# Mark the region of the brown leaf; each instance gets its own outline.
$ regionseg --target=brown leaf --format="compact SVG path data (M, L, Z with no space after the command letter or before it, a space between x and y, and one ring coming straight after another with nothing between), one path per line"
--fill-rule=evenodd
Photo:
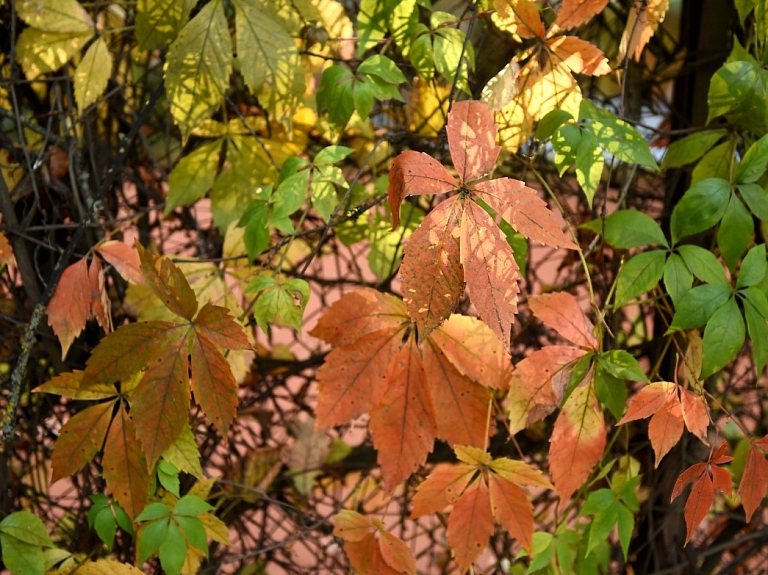
M388 200L391 208L393 220L393 230L399 225L400 217L400 206L405 196L446 193L459 187L455 179L447 169L438 161L425 153L407 150L403 152L396 157L392 163L389 175Z
M566 30L580 26L590 20L604 9L608 3L608 0L563 0L558 11L555 23L561 30Z
M14 256L12 248L10 242L4 234L0 233L0 265L7 265L11 264L14 260Z
M357 574L364 575L379 575L375 569L376 559L381 557L378 542L375 538L374 533L367 533L363 538L358 541L348 541L345 545L346 552L350 565Z
M198 307L197 299L186 278L179 268L172 263L168 258L157 256L146 250L137 242L137 247L141 263L141 270L146 283L169 310L178 315L188 320L192 320Z
M547 45L556 64L561 62L575 73L596 76L605 75L612 71L607 58L601 50L589 42L574 36L557 36L547 41Z
M738 492L741 497L747 522L750 522L754 513L760 506L768 490L768 463L763 453L751 446L750 447Z
M458 499L448 520L447 539L453 551L460 573L465 573L487 545L494 529L494 525L489 498L489 491L483 479L479 477Z
M107 334L113 330L111 311L111 301L108 296L105 286L105 277L101 262L98 258L94 258L91 263L88 272L89 276L90 296L90 317L94 317Z
M52 473L51 484L64 477L74 474L91 461L103 445L111 419L115 400L94 405L83 410L73 416L64 424L56 441L52 457Z
M131 282L139 284L145 282L140 269L141 264L138 252L136 248L119 241L111 240L99 245L95 248L104 259L115 268L120 275L125 279Z
M453 313L464 290L464 276L460 258L460 225L464 207L463 203L457 195L438 205L412 234L405 248L405 254L401 267L403 301L411 318L416 322L419 332L419 338L422 342L434 330Z
M87 260L83 258L65 269L47 306L48 322L61 343L62 349L62 358L65 358L72 343L84 328L91 311L90 291Z
M649 423L648 434L650 440L656 457L655 462L657 468L661 460L679 441L682 435L684 425L683 421L681 404L675 395L672 395L662 407L654 414Z
M538 10L537 4L531 0L494 0L494 6L506 30L523 38L544 38L546 31Z
M248 338L243 328L229 313L227 308L206 303L200 310L195 319L195 330L214 344L219 347L232 350L241 349L245 350L251 348Z
M472 100L466 100L454 104L448 118L446 130L452 160L462 185L488 174L493 170L501 148L496 145L498 129L494 121L493 113L484 102Z
M314 418L303 421L297 419L290 422L290 430L295 439L291 448L287 464L290 471L294 486L298 492L305 496L311 492L316 478L322 473L321 468L327 459L330 448L330 441L328 436L325 432L316 429Z
M598 348L598 343L593 333L594 326L586 316L574 296L565 292L555 292L555 293L530 296L528 302L532 312L546 325L556 331L563 337L577 345L595 350Z
M731 497L732 493L732 489L733 479L729 471L715 465L711 465L710 470L712 474L714 489L718 490L724 493L727 497Z
M512 537L520 541L523 547L529 554L533 555L532 537L534 525L533 507L526 494L520 487L503 479L495 473L490 473L489 478L489 487L492 512L495 519Z
M191 358L191 374L190 381L195 400L207 417L218 429L225 438L229 427L236 414L238 402L237 390L238 386L229 363L213 343L201 333L195 333L192 343Z

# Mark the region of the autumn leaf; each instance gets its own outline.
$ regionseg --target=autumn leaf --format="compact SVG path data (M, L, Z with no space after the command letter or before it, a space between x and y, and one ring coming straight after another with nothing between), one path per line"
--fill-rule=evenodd
M180 269L172 263L169 259L155 256L146 250L138 243L136 244L141 264L141 270L146 283L167 308L185 319L190 320L194 317L198 304L194 293Z
M681 404L675 395L672 395L656 413L651 418L648 429L648 435L655 453L655 467L658 467L661 460L680 440L684 427Z
M493 533L493 519L488 488L484 480L479 476L464 492L456 502L450 517L446 534L461 574L466 572L488 543L490 537Z
M143 278L140 269L141 262L136 248L119 241L111 240L99 245L95 249L108 263L112 265L123 278L134 283L143 283Z
M416 562L411 550L404 542L387 531L380 522L350 510L342 510L331 519L334 526L333 534L346 542L346 552L351 565L361 575L383 574L384 575L404 573L408 575L416 575Z
M575 36L557 36L547 41L547 46L550 51L555 66L564 65L575 73L596 76L604 75L611 72L611 68L606 57L603 52L592 44Z
M98 258L94 258L91 263L88 270L89 288L90 310L90 316L96 319L98 323L107 333L111 332L113 328L111 312L111 301L108 295L105 284L105 276L101 262Z
M62 345L62 358L66 357L68 350L75 339L85 327L87 321L90 316L91 307L87 260L84 258L66 268L62 274L54 293L49 302L47 308L48 322Z
M494 0L494 6L497 12L502 27L511 33L516 34L522 38L544 38L546 31L538 10L537 3L531 0Z
M604 9L608 3L608 0L563 0L559 7L555 21L555 25L561 29L566 30L580 26L590 20Z
M659 25L663 22L669 6L669 0L634 0L632 9L630 8L626 26L620 42L618 60L623 61L627 56L639 60L644 48L655 33Z
M112 72L112 56L104 36L100 36L86 51L81 61L76 68L74 78L74 87L75 99L81 114L84 113L85 109L99 99L105 91Z
M395 158L390 169L389 182L387 193L393 219L392 227L393 231L400 224L400 206L405 197L411 195L422 195L446 193L458 189L458 183L448 170L439 162L430 156L421 152L406 150Z
M750 522L754 513L760 506L768 490L768 463L763 453L751 444L747 456L746 462L738 490L744 509L746 518L746 522Z
M63 426L56 441L52 457L52 483L77 472L93 459L104 443L112 416L115 400L88 407L71 417Z
M486 104L471 100L455 104L448 117L446 132L453 164L458 173L460 181L466 184L490 173L493 169L501 149L496 144L498 129Z
M561 336L581 347L597 350L598 343L594 335L594 327L582 310L574 296L565 292L556 292L535 296L530 296L528 302L531 310L544 324L558 332Z

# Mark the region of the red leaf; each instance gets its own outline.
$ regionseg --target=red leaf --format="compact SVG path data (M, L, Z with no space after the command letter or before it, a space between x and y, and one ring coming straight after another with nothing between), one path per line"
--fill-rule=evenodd
M232 350L251 348L248 338L241 325L237 323L226 308L206 303L200 310L195 319L195 330L214 344L219 347Z
M405 308L400 300L391 295L382 293L370 288L362 288L344 295L327 310L322 316L315 327L309 333L313 336L335 346L344 346L349 345L368 334L381 330L400 327L410 321Z
M193 339L191 354L191 376L190 381L195 400L207 417L221 432L225 438L230 425L236 413L238 403L237 382L233 374L229 363L212 342L198 332Z
M586 354L584 350L568 346L548 346L534 352L517 364L511 378L506 409L509 414L510 433L514 434L551 414L560 404L569 380L571 368L576 360Z
M707 464L703 463L699 463L693 465L684 471L677 479L672 492L671 501L673 501L679 496L680 496L687 485L697 480L706 470Z
M389 386L381 400L371 412L369 425L373 438L374 445L378 451L378 461L381 467L386 490L390 492L426 461L427 454L432 451L437 431L434 411L420 354L414 337L410 337L408 341L394 359L389 377Z
M454 190L459 187L455 179L447 169L439 162L427 154L409 150L401 153L394 160L389 172L388 200L391 208L393 220L393 229L399 225L400 217L400 205L406 196L444 193Z
M746 463L738 490L739 495L741 496L747 522L751 521L751 519L755 511L760 505L768 490L768 464L763 453L751 446L748 453Z
M413 508L411 514L411 518L415 519L425 515L440 512L448 506L454 504L477 472L477 465L461 464L449 465L435 467L430 474L416 489L416 493L413 499Z
M558 36L547 41L547 45L553 55L553 65L557 66L561 62L575 73L596 76L604 75L611 72L611 68L605 55L601 50L589 42L574 36Z
M509 31L523 38L544 38L546 31L536 4L533 0L494 0L494 4L499 16Z
M103 445L111 419L115 400L87 407L75 415L64 424L54 446L52 457L52 473L51 484L64 477L74 474L91 461Z
M419 338L422 342L431 332L437 328L453 313L464 290L464 274L460 259L460 227L464 206L459 196L455 196L438 205L412 234L404 250L404 257L401 268L403 301L412 319L416 322L419 332Z
M655 413L665 405L670 398L674 398L674 395L677 388L676 384L669 382L657 382L645 386L634 396L630 402L626 414L616 425L621 425L628 422L649 417Z
M447 536L448 541L454 553L460 573L465 573L483 550L488 543L490 537L493 533L494 525L489 499L489 492L482 478L478 478L461 496L456 503L448 521Z
M192 320L198 307L197 299L186 278L179 268L172 263L168 258L157 256L146 250L137 242L137 247L141 263L141 270L146 283L169 310L178 315L188 320Z
M348 542L358 542L363 540L366 536L374 533L375 528L370 518L354 511L348 510L341 510L331 520L334 526L333 535L342 539Z
M514 538L520 541L523 547L529 554L533 556L532 537L534 525L533 507L526 494L520 487L503 479L495 473L490 473L489 478L490 498L493 515L498 523Z
M450 446L459 445L468 445L484 448L487 436L489 408L492 397L488 389L472 381L458 372L441 349L428 340L424 346L424 366L436 415L437 437L446 441Z
M101 262L98 258L94 258L90 265L88 273L89 277L90 317L94 317L107 334L112 331L111 302L105 288L105 278Z
M507 350L510 346L510 331L517 309L517 299L519 288L517 281L519 277L517 265L510 247L502 233L487 213L475 203L467 201L462 222L461 251L461 258L472 302L475 306L481 319L489 326L504 344Z
M459 372L481 385L495 389L508 389L512 370L512 364L508 354L502 343L486 324L474 317L454 314L437 330L430 335L429 341L439 347Z
M728 448L728 441L723 441L717 448L711 457L710 463L721 465L727 463L733 460L733 457L725 455ZM755 444L760 445L759 441Z
M587 22L603 10L608 3L608 0L563 0L558 11L555 23L560 29L565 30L577 27Z
M380 402L388 386L390 367L401 349L402 327L393 327L371 333L358 340L354 345L334 349L326 358L325 362L317 372L319 391L316 410L317 426L321 428L344 424L369 411Z
M500 178L494 180L481 182L473 186L472 191L521 234L531 240L554 247L562 247L572 249L578 249L577 245L562 231L561 226L554 214L547 206L546 202L539 197L533 189L525 186L523 182L508 178Z
M530 296L528 300L531 310L544 324L558 332L562 336L577 345L595 350L598 346L598 342L593 334L594 326L585 315L574 296L565 292L556 292L554 293L534 296Z
M724 493L727 497L731 497L732 493L732 489L733 479L729 471L717 466L713 465L709 467L712 474L714 489L718 490Z
M703 473L694 484L685 506L685 516L687 531L685 545L690 541L696 529L708 514L714 499L714 493L713 484L709 474Z
M454 104L448 116L446 131L452 160L462 184L475 180L491 172L495 166L501 147L496 145L498 128L494 121L494 114L484 102L470 100L465 100Z
M576 388L566 402L556 421L551 438L550 457L550 469L556 489L561 499L565 500L584 484L602 457L606 442L606 432L603 413L590 384Z
M404 573L410 575L416 575L416 562L412 552L402 540L384 530L380 530L379 535L379 545L381 554L386 564L398 573Z
M136 248L119 241L112 240L104 243L96 247L96 251L110 264L111 264L124 279L134 283L143 283L144 279L140 269L141 262Z
M105 445L102 463L103 469L103 475L109 491L132 520L143 510L149 495L150 485L150 478L147 468L146 461L136 437L135 430L133 422L125 410L125 405L121 403L119 410L112 423Z
M73 342L84 328L90 315L91 308L90 291L87 260L84 258L69 266L64 270L47 307L48 322L61 343L62 349L62 358L66 357L68 350Z
M672 395L662 407L654 414L649 423L648 434L650 440L656 457L655 462L657 468L661 460L679 441L682 435L684 425L683 422L681 405L676 396Z
M710 420L709 418L708 407L702 396L695 394L688 390L680 388L682 412L685 424L689 431L698 437L707 444L707 430Z

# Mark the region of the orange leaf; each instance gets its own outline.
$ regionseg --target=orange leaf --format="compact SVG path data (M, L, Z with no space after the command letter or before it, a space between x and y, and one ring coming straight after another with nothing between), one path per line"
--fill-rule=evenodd
M91 461L103 445L112 415L115 400L91 406L76 414L64 424L56 441L52 457L52 473L51 484L64 477L74 474Z
M725 455L728 448L728 441L723 441L717 448L714 452L711 457L710 463L721 465L727 463L733 460L733 457ZM760 441L756 441L755 444L760 446Z
M684 513L686 522L687 531L685 545L690 541L696 529L708 514L714 499L714 493L713 484L709 474L703 473L694 484L686 504Z
M748 453L746 463L738 490L739 495L741 496L747 522L751 521L751 519L755 511L760 505L768 490L768 464L763 453L751 446Z
M133 422L125 410L125 405L121 402L119 410L112 423L105 445L102 463L104 476L108 490L131 518L135 518L143 509L149 495L150 485L150 477L148 472L145 458L138 443Z
M143 283L144 279L140 269L141 262L136 248L119 241L112 240L104 243L96 247L96 251L110 264L111 264L124 279L134 283Z
M464 290L464 275L460 260L460 227L464 206L458 195L440 204L426 216L422 223L412 234L404 250L404 257L401 268L403 301L411 317L416 322L421 342L453 313Z
M427 154L409 150L401 153L393 160L389 175L388 198L392 213L393 221L393 229L399 225L400 217L400 205L406 196L444 193L454 190L459 187L455 179L447 169L439 162Z
M585 347L596 350L598 346L598 342L593 334L594 326L585 315L574 296L565 292L555 292L555 293L532 296L528 300L531 310L544 324L558 332L561 336L579 346Z
M550 457L550 471L559 496L565 500L584 484L602 457L606 442L606 431L602 410L591 385L585 385L575 389L567 400L555 423L551 438Z
M517 364L511 378L506 409L509 415L510 433L514 434L551 414L560 404L569 381L571 366L586 353L584 350L569 346L557 346L553 345L534 352Z
M563 0L558 11L555 23L556 26L563 30L574 28L586 23L603 10L608 3L608 0Z
M386 490L390 492L426 461L427 454L432 451L437 430L434 410L421 357L414 336L410 338L394 359L389 377L389 386L381 400L371 412L369 425L373 438L374 445L378 451L378 462L381 466Z
M667 401L652 417L649 424L648 435L655 454L655 467L658 467L661 460L680 440L684 428L681 405L677 397L673 395Z
M361 288L344 295L329 308L318 321L317 325L309 332L312 336L321 339L327 343L337 346L346 346L369 334L380 330L399 327L411 321L402 302L390 294L385 294L370 288Z
M429 341L441 349L459 372L481 385L495 389L505 389L509 387L512 365L509 355L499 339L486 324L474 317L454 314L437 330L430 335Z
M501 20L506 29L511 33L516 34L522 38L544 38L546 31L535 2L531 0L494 0L494 5Z
M234 350L251 348L248 338L241 325L237 323L226 308L207 303L200 310L195 319L195 331L209 340L218 347Z
M498 130L492 112L485 103L473 100L468 100L455 103L448 117L446 132L452 159L462 185L492 172L501 149L496 143Z
M707 464L703 463L699 463L693 465L684 471L677 479L672 491L671 501L673 501L679 496L680 496L687 485L697 480L706 470Z
M524 549L531 555L533 554L532 541L532 536L534 525L533 507L526 494L520 487L503 479L498 474L490 473L489 478L490 498L493 515L498 523L514 538L520 541Z
M379 557L381 553L377 542L373 533L368 533L360 541L348 541L345 546L347 557L351 566L355 572L361 575L379 575L375 568L375 564L378 558L383 564L383 558Z
M682 412L685 424L689 431L698 437L707 444L707 430L710 421L707 404L703 398L699 395L695 394L688 390L680 388Z
M87 260L83 258L65 269L47 306L48 322L61 343L62 349L62 358L66 357L68 350L73 342L84 328L91 311L90 291Z
M630 402L626 413L617 425L621 425L628 422L649 417L661 409L674 394L677 388L676 384L669 382L657 382L645 386L634 396Z
M542 487L549 489L553 489L553 485L548 481L541 471L521 461L512 460L508 458L500 458L492 461L487 467L500 476L505 480L521 486Z
M137 242L137 247L141 263L141 270L146 283L169 310L178 315L188 320L192 320L198 307L197 299L186 278L179 268L172 263L168 258L157 256L146 250Z
M520 233L531 240L554 247L562 247L570 249L578 249L577 245L563 232L560 224L553 213L548 207L545 201L538 197L534 190L526 186L521 181L509 178L501 178L493 180L481 182L473 186L472 193L483 200Z
M10 242L4 234L0 233L0 265L6 265L11 264L14 260L14 256L12 248Z
M477 310L479 315L504 344L507 350L510 346L510 329L516 313L519 288L517 281L519 277L518 270L511 248L498 227L484 210L473 202L466 202L461 232L461 258L472 302Z
M436 415L437 437L446 441L450 446L459 445L469 445L484 448L487 435L487 423L491 394L487 389L463 376L452 364L441 349L428 340L424 346L424 366Z
M620 44L618 58L621 63L627 55L638 61L647 42L652 38L661 22L663 22L669 6L669 0L635 0L633 9L630 9L626 26Z
M718 490L724 493L727 497L731 497L732 493L732 489L733 479L729 471L713 464L710 468L714 485L714 489Z
M547 41L547 45L551 52L555 63L561 62L575 73L597 76L604 75L612 71L606 57L602 51L591 43L574 36L558 36Z
M460 573L465 573L487 545L490 537L493 533L494 525L489 498L489 491L481 476L463 493L454 506L448 521L447 536L448 541L453 551Z
M207 417L219 430L224 438L236 412L238 403L237 382L233 374L229 363L213 343L200 333L196 333L192 343L191 358L191 376L190 381L196 403L200 406Z
M455 503L477 471L477 466L468 464L461 464L449 465L435 467L430 474L416 489L416 493L413 499L413 508L411 514L411 518L415 519L425 515L438 512Z
M379 535L379 545L381 554L386 564L398 573L404 573L410 575L416 575L416 562L412 552L402 540L384 530L380 530Z
M375 528L370 518L351 510L340 510L331 520L334 526L333 535L342 539L348 542L357 542L361 541L368 535L374 533Z
M94 258L91 263L88 272L89 276L90 296L90 316L95 318L100 326L108 333L112 331L111 302L105 288L105 277L101 262L98 258Z
M400 349L403 328L391 327L365 335L353 345L334 349L326 358L325 362L317 372L319 391L316 410L317 426L321 428L344 424L369 411L380 402L388 385L390 368Z
M62 373L34 389L33 392L38 392L55 394L69 399L88 400L95 400L111 398L119 394L113 385L105 384L99 384L92 386L85 390L81 389L83 375L83 371L75 370L76 371Z

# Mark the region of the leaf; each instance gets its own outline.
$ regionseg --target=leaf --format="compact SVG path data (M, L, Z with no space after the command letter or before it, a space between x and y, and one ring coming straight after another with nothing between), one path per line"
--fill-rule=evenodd
M406 196L446 193L459 187L455 179L445 167L432 157L424 153L407 150L398 155L394 160L390 169L389 178L389 185L387 191L389 204L391 208L393 220L392 230L400 224L400 205Z
M652 290L659 282L664 272L666 260L666 252L659 250L650 250L636 255L627 261L620 271L616 280L616 292L613 304L618 307Z
M680 300L691 288L693 284L693 274L690 272L683 259L679 254L671 253L666 261L663 274L664 285L675 306L679 306Z
M137 248L141 264L141 270L146 283L169 310L186 319L191 320L197 311L198 303L194 293L181 270L167 258L157 256L146 250L137 242Z
M720 140L723 136L727 135L727 131L723 129L718 129L714 130L705 130L691 134L672 143L668 148L662 163L663 169L680 167L697 161Z
M306 281L298 278L291 279L283 282L272 279L272 284L264 290L258 298L254 307L254 317L262 331L267 332L269 324L293 328L300 332L303 319L303 314L310 296L309 287ZM253 284L246 291L259 291L252 288Z
M651 0L647 2L635 2L633 8L629 10L629 14L625 30L620 43L618 60L622 61L627 56L639 61L643 50L647 43L652 38L661 22L663 22L669 6L669 0Z
M745 257L740 267L736 285L739 288L755 285L761 282L765 277L768 266L766 259L766 249L765 244L761 244L752 247Z
M756 184L741 184L737 186L742 197L752 213L762 221L768 220L768 195L762 187Z
M43 575L45 572L45 562L42 550L39 546L29 544L11 536L5 535L0 535L0 543L4 565L15 575Z
M678 305L669 330L673 328L682 329L690 329L697 328L709 322L716 311L728 302L731 296L731 291L728 287L712 284L706 284L693 288L685 294Z
M681 405L677 397L673 395L668 398L666 402L652 417L649 424L648 433L655 455L655 466L657 469L661 460L679 441L682 435L684 425L683 420Z
M141 50L150 50L175 39L179 31L187 20L188 16L195 4L192 0L138 0L136 18L136 36Z
M604 157L602 149L594 136L587 132L584 132L576 152L575 161L575 167L577 180L584 192L589 206L591 209L594 196L600 184L604 166Z
M88 275L89 275L90 317L95 318L100 326L108 333L113 329L111 313L111 302L105 286L105 278L100 259L94 258L90 263Z
M331 520L334 526L333 535L349 542L357 542L361 541L368 535L373 533L375 528L370 518L354 511L342 509Z
M707 124L716 117L725 115L731 122L763 132L765 128L765 106L768 99L768 90L765 73L755 62L741 61L727 62L717 70L711 80L708 95L709 114L707 120Z
M94 23L84 8L75 0L23 0L16 5L16 15L30 26L46 32L94 32Z
M416 519L422 516L439 512L456 502L475 475L477 466L469 464L455 464L451 465L436 466L425 480L418 485L413 500L413 505L410 517Z
M106 88L112 72L112 57L106 41L102 35L88 48L75 71L74 82L75 99L81 114L85 111L85 109L101 97Z
M593 134L603 148L621 161L643 165L656 169L657 165L648 145L638 130L622 120L618 119L614 114L605 109L596 107L590 99L583 99L580 104L579 119L585 121L583 129Z
M378 462L381 467L386 490L390 492L426 461L426 457L432 450L437 431L436 418L421 357L414 336L410 338L394 359L389 376L389 385L380 401L371 412L370 428L373 438L374 445L378 451Z
M694 484L685 506L685 515L687 531L685 545L690 541L696 529L706 517L710 509L714 499L714 490L712 481L708 473L704 472Z
M168 525L167 534L160 545L158 554L163 571L168 575L179 575L187 555L187 543L179 528L175 522L171 521Z
M743 317L734 298L730 298L726 303L716 310L708 322L704 332L703 343L703 357L701 377L706 378L723 368L733 359L743 346L745 338L745 327Z
M478 478L464 492L456 502L449 518L447 532L447 539L453 551L460 573L465 573L480 554L487 544L493 532L493 520L491 508L489 501L489 492L482 478Z
M203 336L218 347L234 350L247 350L251 348L248 338L241 325L235 321L227 308L213 305L209 302L202 307L195 318L195 331L199 336Z
M458 195L439 204L412 234L405 248L405 256L401 266L403 301L412 319L416 322L420 340L424 340L453 313L464 290L464 274L460 259L460 236L464 205Z
M670 382L656 382L645 386L633 397L624 416L616 425L621 425L634 420L650 417L663 407L674 395L677 389L677 385Z
M545 294L529 297L529 305L535 316L541 320L544 324L558 332L561 336L580 346L596 350L598 343L593 333L594 327L582 310L574 296L566 292L556 292L549 294Z
M191 374L190 381L195 400L209 419L219 430L222 436L226 436L229 427L236 414L238 402L237 390L238 386L229 363L224 356L220 353L215 344L201 333L196 333L192 341L192 347L190 355L190 366Z
M604 233L604 239L609 245L621 249L628 249L656 245L668 247L668 243L661 228L657 222L646 214L636 210L618 210L609 215L604 219L595 219L579 227L590 229L597 234Z
M144 279L140 269L141 262L136 249L120 241L113 240L102 243L95 248L104 259L106 261L115 268L120 275L125 279L134 283L143 283Z
M76 369L75 371L62 373L56 376L44 384L34 389L33 392L41 393L48 393L60 395L69 399L88 400L94 400L107 399L118 395L117 391L113 385L103 384L96 385L84 390L81 388L83 376L83 372Z
M295 420L291 422L291 431L295 438L288 460L288 466L291 472L294 486L299 493L306 496L311 492L316 478L321 474L321 468L326 461L329 451L329 439L325 432L316 430L314 419L310 418L305 421Z
M43 522L35 515L26 511L17 511L6 516L0 523L0 533L14 538L24 543L39 547L55 547Z
M176 207L191 205L206 194L213 186L217 173L222 145L222 140L218 139L202 145L183 157L176 165L171 172L168 183L169 189L164 210L164 215L169 215Z
M530 354L516 365L510 382L506 408L509 415L510 433L514 434L545 418L557 408L562 400L568 383L572 367L579 358L585 355L584 350L568 346L549 345Z
M688 244L679 246L678 250L685 263L693 275L700 280L706 283L715 284L730 288L730 282L725 275L722 264L711 251L698 246Z
M534 525L533 506L522 489L516 485L502 479L499 475L492 473L489 477L489 488L492 513L497 522L502 525L512 537L520 541L523 547L529 554L533 553L532 537Z
M186 141L192 129L200 125L210 114L213 108L220 104L232 70L232 50L231 39L223 6L220 0L216 0L205 5L182 29L168 50L165 81L171 112L181 131L183 141Z
M57 71L85 46L93 36L93 29L86 32L54 32L46 31L35 28L25 28L19 36L16 47L16 57L21 65L27 79L33 80L44 74ZM28 4L35 4L30 0Z
M604 75L611 72L611 68L605 55L601 50L589 42L574 36L559 35L549 39L546 43L553 57L553 63L560 61L574 73L596 76Z
M416 561L411 550L403 541L384 530L380 530L379 535L379 545L381 554L387 565L399 573L405 573L409 575L416 575Z
M686 389L680 388L680 394L682 413L686 428L704 442L707 443L707 431L710 421L708 406L704 398Z
M762 374L768 359L768 328L765 317L759 312L751 302L747 301L744 306L744 311L749 335L753 343L753 355L756 368L758 374Z
M532 0L494 0L494 6L504 29L523 38L544 38L545 34L545 28L536 5Z
M718 246L723 259L731 270L735 270L737 263L751 243L754 230L754 222L752 216L738 197L732 194L718 229L717 236Z
M57 336L62 346L62 358L66 357L68 350L76 338L84 328L91 312L90 291L87 260L83 258L65 269L47 306L48 322Z
M453 163L458 173L461 182L466 183L479 178L489 173L493 170L501 148L496 145L498 129L494 121L493 114L486 104L478 101L470 100L455 103L448 117L446 128L447 137Z
M595 394L590 385L577 387L566 401L555 423L550 442L550 469L557 492L562 500L567 499L584 484L602 457L606 442L606 432L603 414Z
M146 461L136 437L135 427L122 402L113 421L104 448L104 455L102 460L103 474L109 492L131 518L136 518L144 507L149 495L150 485L150 478L147 468Z
M768 464L763 453L754 447L754 445L750 445L741 481L738 489L738 493L741 497L745 513L747 523L749 523L754 513L760 506L768 488Z
M751 145L744 156L736 171L735 180L738 184L746 184L756 182L765 172L768 165L768 136L763 136Z
M461 232L461 259L471 298L480 316L505 345L508 350L510 344L510 328L517 310L518 279L519 275L510 246L488 214L474 203L467 203L462 221Z
M167 461L179 470L190 474L199 479L203 479L203 474L200 462L200 455L196 441L190 426L187 423L177 439L162 455L163 460Z
M555 22L556 26L563 30L566 30L580 26L590 20L604 9L609 0L563 0L558 10Z
M111 401L89 407L81 411L68 420L62 428L56 442L51 460L52 466L51 484L64 477L74 474L91 461L103 445L111 419L115 401Z

